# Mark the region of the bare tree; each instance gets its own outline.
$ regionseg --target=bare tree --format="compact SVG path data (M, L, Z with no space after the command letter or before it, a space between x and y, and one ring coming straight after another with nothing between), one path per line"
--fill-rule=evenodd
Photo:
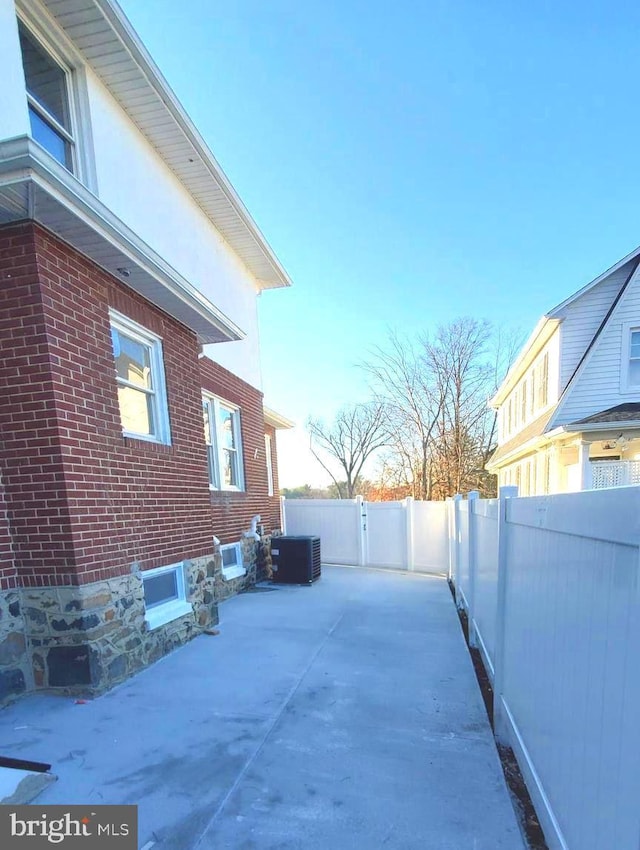
M371 378L373 391L384 406L391 437L383 466L384 482L393 482L396 489L406 485L415 497L423 499L440 499L454 493L477 488L491 496L491 482L482 471L495 441L495 417L486 404L502 373L491 326L486 322L470 318L462 318L438 328L434 336L423 335L414 341L391 334L387 346L374 349L372 358L364 366Z
M438 421L435 445L437 460L438 488L443 496L466 491L474 486L474 472L483 467L483 460L491 413L487 405L491 387L492 369L488 360L487 351L491 330L489 323L471 318L462 318L438 328L432 347L433 356L440 364L440 371L447 376L447 386L444 403Z
M396 481L404 477L406 485L411 487L414 498L431 499L431 482L430 467L432 442L437 423L445 402L449 377L442 371L440 361L435 357L426 339L419 340L417 344L391 331L387 347L374 347L371 359L362 366L369 373L375 395L385 412L389 432L392 436L385 471L390 471L394 459Z
M335 485L339 498L354 498L365 462L377 450L386 445L388 438L387 424L383 406L377 402L345 406L339 411L332 425L328 426L320 420L308 419L307 428L310 434L310 449L316 459L330 476ZM339 476L331 469L337 466L341 468Z

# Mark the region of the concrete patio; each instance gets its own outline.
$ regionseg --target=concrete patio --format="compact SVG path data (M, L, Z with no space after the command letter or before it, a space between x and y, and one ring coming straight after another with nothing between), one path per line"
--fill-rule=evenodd
M37 799L43 803L134 803L139 805L139 846L170 850L199 850L297 848L395 848L408 850L523 850L522 842L457 616L444 578L326 566L321 580L312 587L284 587L238 596L221 606L220 636L202 636L105 695L81 706L72 699L40 695L27 698L0 713L0 752L18 758L50 762L59 779Z

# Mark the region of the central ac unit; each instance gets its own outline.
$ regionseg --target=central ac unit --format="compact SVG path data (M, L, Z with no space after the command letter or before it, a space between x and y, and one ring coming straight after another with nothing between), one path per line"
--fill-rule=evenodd
M316 536L283 536L271 538L271 552L273 576L273 581L277 583L296 584L310 584L321 576L321 565L320 538Z

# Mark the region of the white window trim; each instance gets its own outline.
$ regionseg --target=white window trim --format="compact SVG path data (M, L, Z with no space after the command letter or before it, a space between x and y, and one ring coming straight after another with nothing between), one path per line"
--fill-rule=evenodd
M81 54L56 23L45 11L29 0L16 0L17 18L29 33L64 71L67 78L67 93L72 142L73 172L69 172L95 194L99 194L95 164L88 89L86 77L85 62ZM46 149L42 148L48 156L52 156Z
M221 491L245 492L244 462L243 458L242 441L241 414L240 407L208 392L203 390L202 395L203 400L210 404L209 415L210 438L216 461L215 476L217 480L209 483L209 489L216 492ZM234 439L236 448L238 485L227 485L222 483L221 473L223 466L223 449L218 438L218 414L220 406L234 413L232 418Z
M240 541L235 543L220 545L221 556L224 550L235 549L236 551L236 564L229 567L222 566L222 572L223 578L227 581L246 575L246 569L243 565L242 558L242 549Z
M270 434L264 434L265 442L265 456L267 471L268 495L270 497L274 495L274 479L273 474L272 451L272 438Z
M170 572L176 572L176 583L178 595L178 599L168 601L145 610L145 622L147 630L151 631L186 614L193 613L192 605L186 600L186 588L183 562L142 571L143 587L145 578L149 578Z
M620 378L620 392L624 394L637 394L640 390L640 385L629 385L629 368L631 348L631 334L634 330L640 332L640 322L629 321L622 323L622 336Z
M142 344L150 347L150 357L154 388L153 394L155 399L155 414L158 433L153 435L142 434L129 431L122 427L122 433L126 437L158 444L171 445L171 436L162 341L160 337L122 314L110 309L109 314L110 326L131 337ZM116 376L116 386L118 381Z

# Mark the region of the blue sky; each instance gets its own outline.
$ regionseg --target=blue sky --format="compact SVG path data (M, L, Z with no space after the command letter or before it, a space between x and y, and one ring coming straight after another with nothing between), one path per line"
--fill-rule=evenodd
M529 332L540 315L640 244L638 120L635 107L640 76L640 8L637 4L470 2L384 3L326 0L322 3L189 0L120 0L124 10L293 279L293 289L264 292L260 302L265 401L302 424L310 413L330 417L341 404L367 396L363 375L357 366L372 346L383 342L389 327L412 333L467 314ZM303 483L312 476L299 453L301 438L291 434L280 444L283 484Z

